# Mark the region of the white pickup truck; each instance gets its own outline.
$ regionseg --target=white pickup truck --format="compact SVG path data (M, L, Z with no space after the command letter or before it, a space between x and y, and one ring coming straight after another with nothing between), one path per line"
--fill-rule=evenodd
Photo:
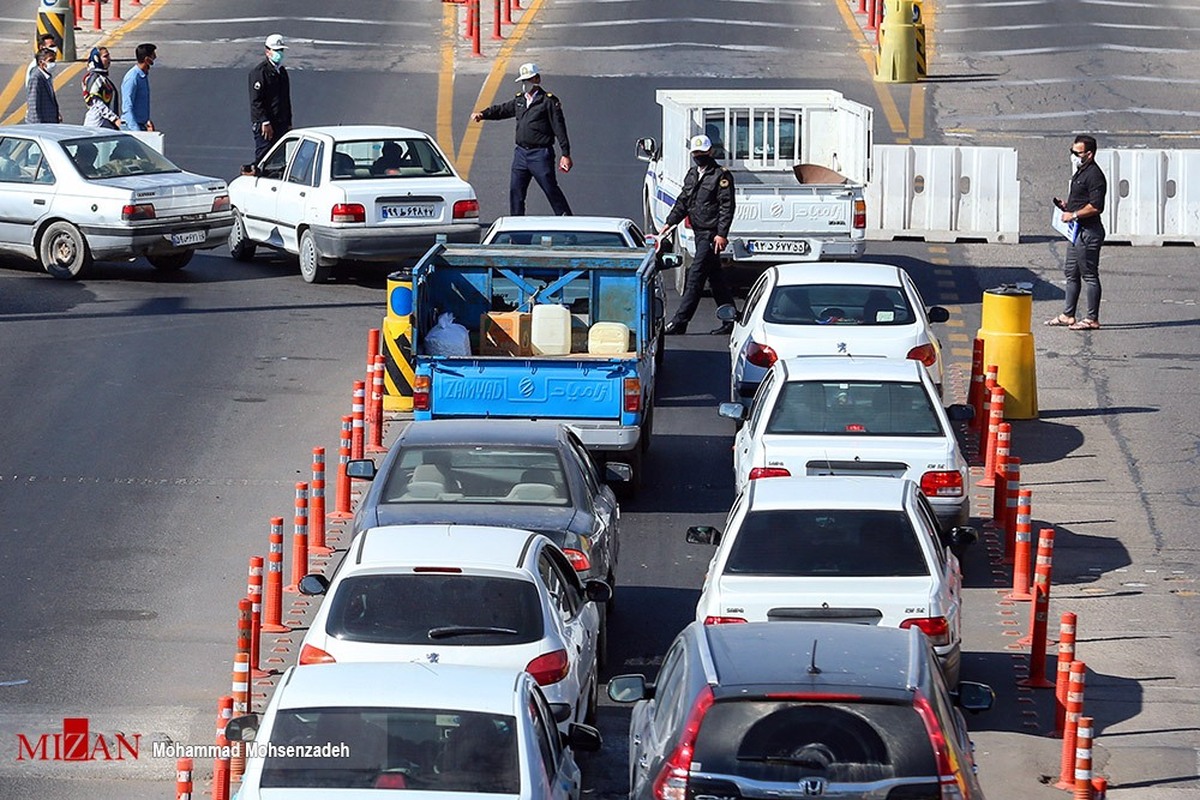
M873 127L873 110L832 90L669 90L657 90L655 99L662 108L662 144L649 137L637 140L637 157L649 164L644 181L643 206L647 232L660 229L672 207L691 164L688 142L693 135L706 134L711 138L718 161L734 172L737 207L728 245L721 258L734 264L759 267L784 261L856 259L864 254L866 219L864 185L869 180ZM676 270L676 288L682 293L685 272L695 248L694 237L686 222L675 231L674 247L683 257L683 266Z

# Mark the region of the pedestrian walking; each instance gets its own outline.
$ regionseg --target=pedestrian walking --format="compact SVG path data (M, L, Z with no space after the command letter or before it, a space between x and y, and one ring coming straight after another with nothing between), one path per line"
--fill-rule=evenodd
M84 102L87 107L83 124L88 127L115 129L120 127L122 121L117 111L117 87L108 74L111 61L110 51L105 47L94 47L89 54L88 67L82 82Z
M45 49L55 50L57 56L57 44L54 35L46 33L39 36L36 45L34 52L34 56L29 63L27 67L25 79L25 85L27 86L34 73L38 68L37 61L37 54L40 50Z
M1066 202L1054 197L1054 205L1061 210L1061 221L1067 224L1070 237L1064 267L1066 282L1063 311L1043 324L1050 326L1065 326L1073 330L1092 330L1100 328L1101 284L1099 274L1100 253L1105 237L1105 230L1100 216L1104 210L1107 187L1106 177L1095 161L1097 145L1096 139L1088 134L1077 135L1071 147L1071 158L1074 169ZM1076 313L1082 287L1086 287L1085 296L1086 316L1076 320Z
M249 90L252 128L255 145L255 163L261 160L276 140L292 128L292 112L289 75L283 63L287 46L282 36L278 33L269 35L265 41L264 59L251 70L249 76Z
M25 121L30 124L49 123L61 123L62 119L52 79L52 73L56 59L56 51L49 48L41 48L36 57L37 68L27 84L27 108Z
M540 70L534 62L520 65L517 79L523 90L512 99L473 113L472 121L516 119L515 147L510 178L510 214L523 216L526 212L526 197L530 179L535 180L546 196L555 215L572 215L571 208L557 181L554 162L556 141L561 153L557 167L564 173L569 172L573 165L565 120L560 99L542 88Z
M722 271L720 253L728 243L728 234L733 221L736 202L733 174L714 159L712 142L707 135L696 135L689 141L693 164L686 174L683 187L659 234L664 235L672 227L688 219L695 238L695 256L687 271L685 288L679 307L664 329L665 334L684 334L698 306L705 281L710 285L713 297L719 306L733 306L734 298ZM724 322L711 334L730 334L733 322Z
M150 86L148 76L150 70L156 60L156 45L148 43L141 43L135 49L136 64L124 75L120 90L121 104L121 117L126 130L136 130L155 131L156 127L150 117Z

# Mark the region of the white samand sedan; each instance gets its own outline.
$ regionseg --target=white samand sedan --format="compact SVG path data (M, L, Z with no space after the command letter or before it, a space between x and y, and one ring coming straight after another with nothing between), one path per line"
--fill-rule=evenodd
M749 291L743 312L733 317L731 308L721 313L735 323L730 340L732 369L731 400L748 406L770 366L777 360L803 355L826 355L879 356L914 359L925 365L940 397L944 378L940 344L929 323L945 322L950 316L942 306L926 308L920 294L907 272L896 266L872 263L822 265L806 263L779 265L766 270Z
M971 419L972 409L964 404L943 408L925 368L918 361L877 357L828 356L795 358L776 362L767 373L748 413L740 403L721 404L720 415L745 422L736 434L734 445L735 484L741 492L749 482L761 479L831 475L869 475L911 479L925 493L940 520L952 526L963 525L969 520L968 465L959 448L951 420Z
M184 171L138 138L128 133L71 125L51 124L6 127L0 137L0 251L35 258L50 275L63 279L75 279L84 275L94 260L129 259L143 255L159 270L173 271L186 267L196 250L217 247L225 241L232 223L228 190L224 180Z
M230 253L238 261L250 261L259 245L298 255L302 277L309 282L326 281L340 260L394 263L420 256L442 235L450 242L479 242L478 203L473 187L461 178L434 140L423 132L402 127L355 125L295 129L280 139L261 161L229 185L236 219L229 236Z

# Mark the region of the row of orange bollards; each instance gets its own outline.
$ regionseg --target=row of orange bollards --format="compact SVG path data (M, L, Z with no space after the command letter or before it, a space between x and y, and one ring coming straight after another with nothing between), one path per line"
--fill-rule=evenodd
M481 0L444 0L464 6L466 12L464 38L472 42L472 56L482 56L481 37L482 22L481 17ZM503 40L502 25L513 25L512 12L521 10L519 0L491 0L493 21L491 39L495 41Z
M78 23L83 21L85 14L85 5L91 5L92 30L102 30L102 0L72 0L72 10L74 18ZM111 21L122 21L121 6L121 0L111 0L112 12ZM141 5L141 0L131 0L132 4L136 6Z

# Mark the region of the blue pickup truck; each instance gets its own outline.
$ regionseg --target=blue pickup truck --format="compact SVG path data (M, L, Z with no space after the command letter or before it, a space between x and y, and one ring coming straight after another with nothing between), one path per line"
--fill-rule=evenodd
M664 307L654 288L662 262L653 249L534 248L530 246L435 244L413 268L414 315L413 392L414 420L481 417L554 419L570 425L599 462L625 463L632 469L631 490L640 482L643 456L652 433L656 373ZM552 306L561 325L570 314L570 346L561 345L552 356L538 346L536 329L530 339L529 330L537 305ZM446 311L469 332L470 354L435 355L427 340ZM600 348L596 334L602 327L607 335L615 328L626 341Z

